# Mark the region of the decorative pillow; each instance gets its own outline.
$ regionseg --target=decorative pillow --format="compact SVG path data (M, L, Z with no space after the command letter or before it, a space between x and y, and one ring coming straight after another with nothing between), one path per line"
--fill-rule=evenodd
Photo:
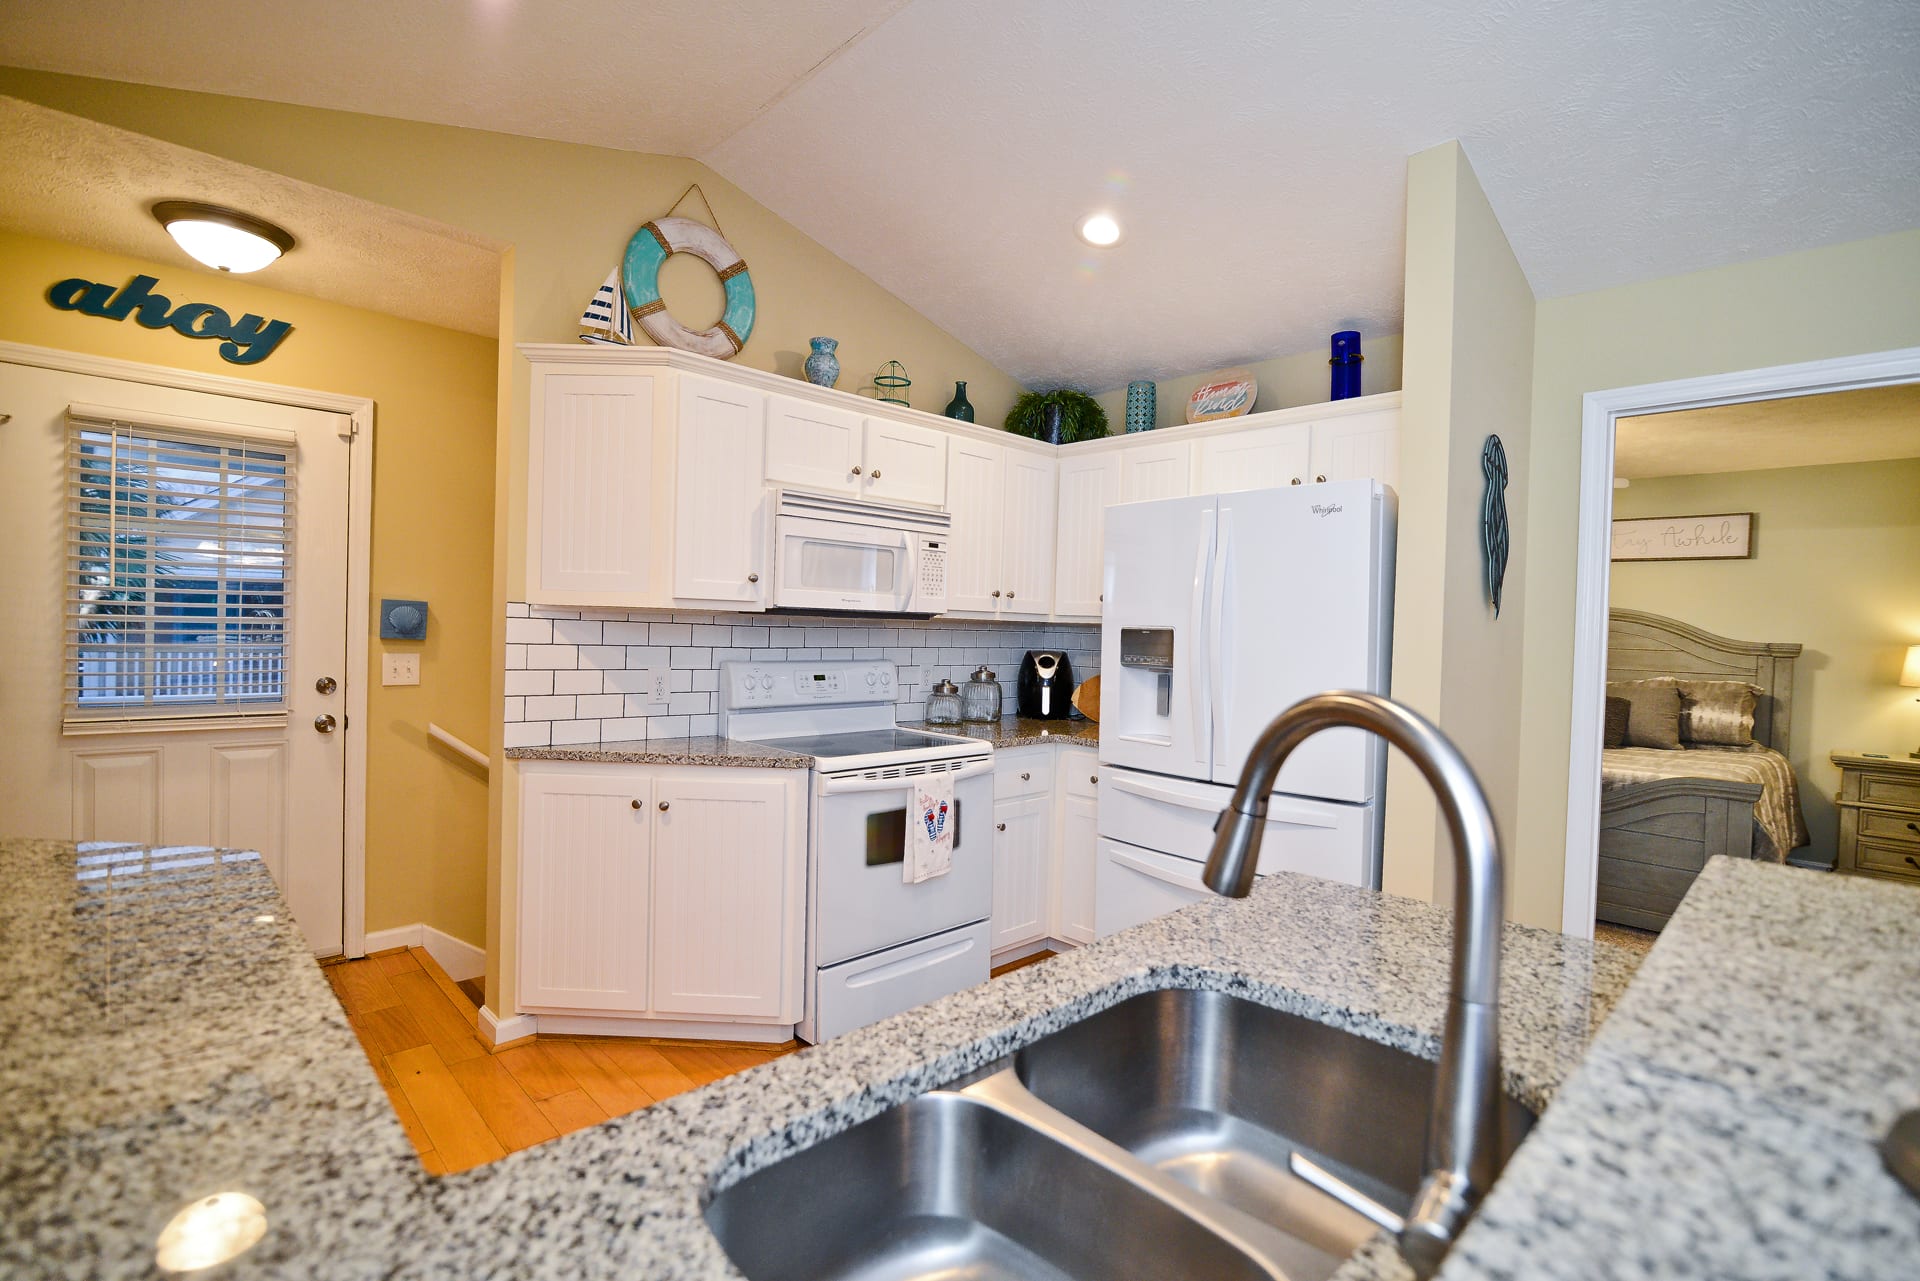
M1609 683L1606 691L1607 697L1626 699L1630 705L1624 746L1678 750L1683 748L1679 733L1681 698L1677 684L1669 677Z
M1608 696L1605 700L1605 716L1604 747L1609 749L1623 747L1626 741L1631 705L1631 701L1627 698Z
M1757 701L1760 691L1752 685L1737 681L1683 679L1676 682L1682 701L1680 717L1680 737L1690 744L1725 746L1748 746L1752 745Z

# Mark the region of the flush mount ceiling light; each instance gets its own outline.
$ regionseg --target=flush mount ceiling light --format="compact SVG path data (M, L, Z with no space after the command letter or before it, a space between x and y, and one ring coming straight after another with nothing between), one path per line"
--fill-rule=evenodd
M201 263L224 272L247 273L264 268L294 246L295 237L278 226L248 214L199 201L169 200L154 204L152 214L187 253Z
M1119 240L1121 233L1120 226L1112 215L1105 213L1093 213L1078 224L1077 233L1083 241L1096 247L1109 247Z

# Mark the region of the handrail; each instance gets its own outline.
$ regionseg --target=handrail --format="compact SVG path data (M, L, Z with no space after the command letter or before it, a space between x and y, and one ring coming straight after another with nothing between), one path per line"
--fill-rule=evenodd
M430 737L444 744L478 766L484 771L490 771L490 760L485 754L437 724L430 722L427 728Z

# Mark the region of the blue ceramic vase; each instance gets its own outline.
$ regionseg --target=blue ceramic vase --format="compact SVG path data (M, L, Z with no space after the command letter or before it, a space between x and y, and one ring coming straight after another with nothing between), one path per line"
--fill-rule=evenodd
M1157 384L1150 380L1134 380L1127 385L1125 416L1125 431L1129 433L1151 430L1155 427L1157 400Z
M1336 401L1360 396L1362 392L1361 368L1364 357L1361 351L1361 336L1359 331L1338 331L1331 336L1330 379L1330 398Z
M811 353L804 362L804 370L807 381L816 385L831 388L836 383L841 371L841 366L836 354L838 340L830 337L815 337L810 339Z
M944 410L944 416L960 421L971 422L975 421L975 410L966 396L966 381L957 381L955 394Z

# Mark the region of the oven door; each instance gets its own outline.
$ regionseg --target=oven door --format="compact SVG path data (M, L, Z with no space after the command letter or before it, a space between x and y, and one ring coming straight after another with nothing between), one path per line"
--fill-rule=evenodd
M886 526L782 515L776 519L775 591L773 605L783 609L843 610L900 613L909 611L917 578L915 541L906 530Z
M814 844L814 964L826 966L984 919L990 914L994 842L991 757L929 763L911 768L950 770L955 781L954 848L950 872L916 884L904 883L903 874L907 814L913 784L921 774L898 778L898 766L841 775L817 775Z

